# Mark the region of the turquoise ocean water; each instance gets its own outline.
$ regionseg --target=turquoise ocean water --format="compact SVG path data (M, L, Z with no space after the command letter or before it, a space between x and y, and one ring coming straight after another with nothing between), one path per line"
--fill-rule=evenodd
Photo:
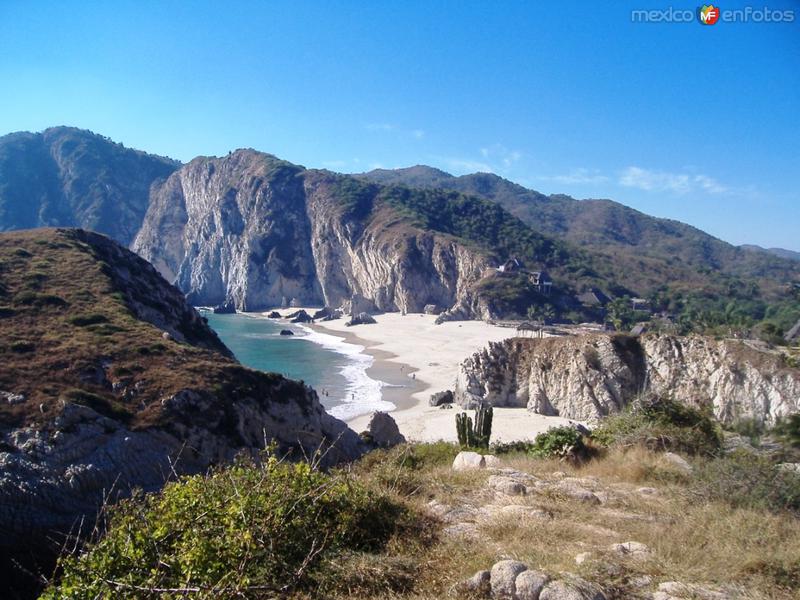
M341 338L316 332L305 326L268 319L259 314L214 314L210 311L201 311L223 342L230 348L241 363L253 369L280 373L290 378L301 380L315 388L323 405L332 415L345 419L376 410L392 410L394 405L383 400L381 390L384 384L369 377L366 372L374 360L359 345L347 343ZM295 336L280 336L281 329L291 329Z

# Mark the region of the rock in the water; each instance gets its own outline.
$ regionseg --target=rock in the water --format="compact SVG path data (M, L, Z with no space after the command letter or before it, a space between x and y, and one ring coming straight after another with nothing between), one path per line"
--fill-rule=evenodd
M365 432L365 438L370 440L375 446L385 448L391 447L406 442L405 437L401 434L395 421L388 413L377 411L372 414Z
M458 471L478 469L481 469L485 467L485 460L483 456L475 452L465 451L461 451L455 458L452 467L453 470Z
M548 575L539 571L527 570L520 573L517 577L515 583L515 600L539 600L541 592L550 579Z
M280 335L283 336L293 336L294 334L294 332L290 330L286 329L283 329L280 331Z
M290 322L295 323L308 323L312 321L312 317L304 310L300 310L294 315Z
M577 577L570 577L547 583L539 596L539 600L606 600L605 596L599 587L584 580Z
M528 570L528 566L521 562L513 560L503 560L494 564L491 569L490 580L492 596L499 599L514 599L516 591L516 580L520 573Z
M282 318L280 313L276 311L272 311L266 316L271 319L278 319Z
M350 320L346 322L346 326L351 326L365 324L375 324L376 320L372 316L365 312L361 312L356 315L352 316Z
M677 454L671 452L667 452L662 455L662 460L666 463L680 471L687 474L691 473L693 471L693 467L682 457Z
M212 309L215 314L233 314L236 312L236 308L234 304L230 302L226 302L216 306Z
M454 397L452 390L445 390L447 391L438 392L431 395L429 402L429 406L439 406L445 404L453 403Z

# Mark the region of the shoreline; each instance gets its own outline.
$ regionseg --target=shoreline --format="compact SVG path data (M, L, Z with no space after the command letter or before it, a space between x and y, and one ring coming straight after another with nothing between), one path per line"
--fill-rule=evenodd
M479 321L448 322L435 326L435 315L384 313L374 316L377 324L359 325L349 328L345 326L346 318L305 325L318 332L333 335L364 348L364 352L373 358L373 364L367 368L367 376L387 384L381 387L382 398L397 406L390 412L401 432L409 441L430 442L441 440L456 441L455 415L463 410L455 404L450 410L429 406L428 401L431 394L453 388L460 363L470 355L481 350L491 342L516 337L516 331ZM552 427L571 423L569 419L540 415L523 408L494 407L493 441L506 442L533 439L538 434ZM366 414L344 420L356 433L366 429L370 415ZM298 309L281 309L281 315Z

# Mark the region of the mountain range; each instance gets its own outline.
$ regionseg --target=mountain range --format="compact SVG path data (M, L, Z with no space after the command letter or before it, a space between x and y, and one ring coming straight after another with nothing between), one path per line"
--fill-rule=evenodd
M59 126L40 133L15 133L0 138L0 231L45 226L76 226L104 233L145 257L196 304L232 303L241 309L254 310L292 302L374 310L420 311L432 304L445 311L445 318L492 318L524 313L530 305L550 305L556 313L576 320L593 316L575 298L582 291L597 287L611 296L658 296L681 300L690 295L778 301L785 296L787 285L800 280L800 262L770 253L736 247L681 222L655 218L610 200L577 200L561 195L545 196L492 174L478 173L459 177L425 166L348 175L300 167L253 149L238 150L224 157L198 157L186 164L134 150L87 131ZM494 268L514 257L529 271L546 271L555 283L549 297L527 277L497 278Z

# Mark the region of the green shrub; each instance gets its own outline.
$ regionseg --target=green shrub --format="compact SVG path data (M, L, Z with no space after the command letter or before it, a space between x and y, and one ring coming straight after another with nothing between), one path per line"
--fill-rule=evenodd
M720 449L722 437L720 429L711 416L700 410L665 398L642 398L620 414L607 417L592 434L592 439L604 446L627 446L642 445L652 450L675 450L691 454L714 454Z
M695 462L692 494L704 500L716 500L725 502L735 507L759 510L788 510L800 513L800 475L794 472L777 468L775 463L770 457L743 450L737 450L728 455L718 458Z
M584 441L583 436L576 428L567 426L552 428L545 432L537 435L529 453L533 456L539 458L551 458L556 457L561 458L570 457L585 457L588 453L588 449Z
M785 418L779 419L772 432L783 441L794 448L800 448L800 412Z
M381 550L392 536L403 508L362 486L344 474L327 475L313 470L307 463L285 463L271 457L260 466L240 464L203 476L186 477L167 485L161 493L132 498L111 509L109 532L81 555L62 558L63 576L59 585L46 591L43 598L144 597L183 597L181 590L193 590L192 597L211 598L256 597L283 597L296 590L322 587L327 566L341 556Z

